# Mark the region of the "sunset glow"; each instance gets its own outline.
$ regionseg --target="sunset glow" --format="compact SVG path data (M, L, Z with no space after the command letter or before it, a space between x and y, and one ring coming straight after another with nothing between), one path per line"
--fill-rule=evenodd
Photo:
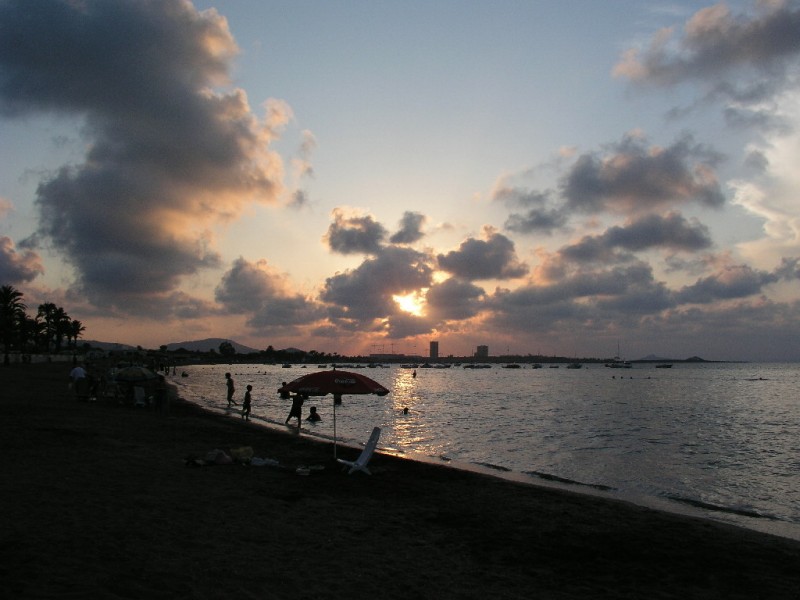
M351 355L373 347L422 348L436 338L443 354L471 356L478 345L549 354L613 356L621 339L625 355L800 361L800 205L797 201L800 127L800 5L797 1L671 2L582 3L578 12L549 2L471 3L468 12L446 2L378 3L270 3L205 0L41 2L1 1L0 25L9 35L0 48L0 239L0 284L17 286L30 306L53 301L85 324L84 339L154 347L173 342L218 337L259 349L290 347ZM40 51L58 37L60 52Z

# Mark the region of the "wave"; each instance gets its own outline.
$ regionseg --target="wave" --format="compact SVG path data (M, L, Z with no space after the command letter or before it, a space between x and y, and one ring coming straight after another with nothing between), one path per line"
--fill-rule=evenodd
M544 480L571 485L575 485L587 487L604 491L615 491L617 488L601 484L586 483L558 476L552 474L535 471L525 471L524 473L528 475L537 477Z
M710 511L719 512L754 518L772 520L780 520L778 517L753 510L722 506L695 499L672 495L667 495L666 498L684 504Z

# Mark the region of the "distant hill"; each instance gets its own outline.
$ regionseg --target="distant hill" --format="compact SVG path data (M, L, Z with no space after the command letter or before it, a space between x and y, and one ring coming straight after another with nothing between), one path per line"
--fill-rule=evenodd
M182 348L188 351L198 352L207 352L211 350L218 352L220 344L227 341L231 343L237 353L245 354L259 352L259 350L238 343L234 341L223 338L209 338L201 340L180 342L167 344L167 350L172 351L178 350Z
M172 351L183 349L192 352L207 352L213 349L215 352L219 352L219 347L222 342L229 341L233 346L237 353L245 354L259 352L260 350L249 347L231 340L223 338L208 338L203 340L187 341L167 344L167 350ZM93 348L97 348L107 351L116 351L120 352L137 350L137 347L126 344L107 342L92 340L80 340L78 344L89 343ZM157 350L158 346L150 350Z
M79 347L85 343L90 345L91 347L100 349L106 351L118 351L120 352L136 350L135 346L125 344L108 342L104 342L93 340L82 340L82 339L77 342Z
M674 362L706 362L705 359L695 356L684 359L667 358L654 355L655 354L651 354L637 360L642 361L651 361Z

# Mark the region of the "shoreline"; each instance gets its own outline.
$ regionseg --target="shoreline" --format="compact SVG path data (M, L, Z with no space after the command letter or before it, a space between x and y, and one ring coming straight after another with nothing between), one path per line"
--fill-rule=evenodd
M800 524L773 516L735 507L711 504L691 497L681 497L646 495L598 484L566 479L544 472L514 470L505 466L478 462L464 462L444 456L432 456L385 446L379 443L378 452L404 459L442 467L455 469L525 485L538 486L633 504L637 506L744 528L748 530L772 535L800 542ZM199 399L187 394L184 400L220 418L235 418L240 412L235 408L207 406ZM287 428L277 419L254 415L251 421L253 425L263 427L273 431L285 433ZM333 438L319 433L304 423L300 434L315 442L332 444ZM339 448L347 446L360 450L364 440L339 438ZM176 382L179 392L190 392Z
M376 453L369 465L374 475L344 475L333 461L330 444L217 415L184 400L174 402L169 416L108 402L79 403L68 395L66 365L18 365L0 369L0 425L7 452L0 485L8 504L2 514L4 559L0 567L7 589L17 597L176 597L365 598L369 597L508 598L794 598L800 586L800 542L703 519L682 516L581 493L507 481L497 477ZM184 463L187 456L250 445L257 456L276 459L289 470L230 465L190 468ZM299 477L291 467L318 464L325 469ZM341 447L342 458L354 458L358 450Z

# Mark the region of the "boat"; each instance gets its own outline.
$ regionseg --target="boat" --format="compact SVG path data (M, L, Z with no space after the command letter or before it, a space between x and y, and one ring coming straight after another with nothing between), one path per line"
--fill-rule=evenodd
M604 367L613 368L632 368L632 363L629 361L623 361L616 357L614 361L610 363L606 363Z
M505 365L504 364L503 368L510 369L518 369L522 367L518 364L514 363L510 363Z
M580 363L574 362L576 363L569 363L566 368L571 369L578 369L582 368L583 365Z
M619 344L618 342L617 354L610 363L606 363L604 367L613 368L632 368L632 363L629 361L625 361L620 358L620 353Z
M535 363L530 367L533 369L541 369L542 367L543 366L539 363Z
M672 368L673 365L668 363L664 363L662 364L658 364L654 367L657 368Z

